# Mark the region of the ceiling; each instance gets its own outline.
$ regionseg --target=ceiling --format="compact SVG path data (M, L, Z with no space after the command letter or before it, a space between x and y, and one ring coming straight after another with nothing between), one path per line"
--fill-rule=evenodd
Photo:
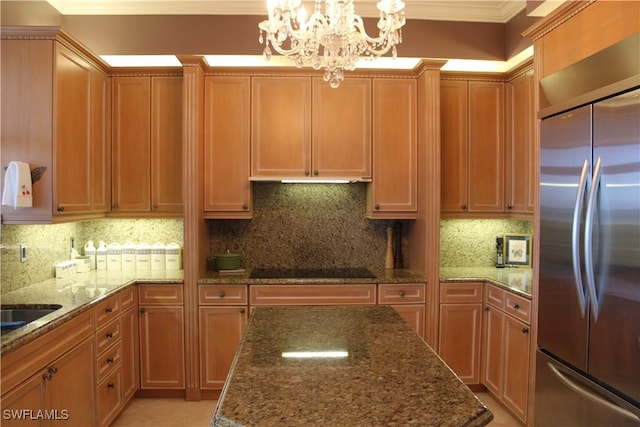
M63 15L264 15L266 11L266 0L76 0L46 0ZM427 19L431 20L506 23L526 6L526 0L404 0L406 17L410 19ZM378 12L376 6L377 0L355 0L356 13L365 17L378 17ZM313 2L306 2L308 11L313 8Z

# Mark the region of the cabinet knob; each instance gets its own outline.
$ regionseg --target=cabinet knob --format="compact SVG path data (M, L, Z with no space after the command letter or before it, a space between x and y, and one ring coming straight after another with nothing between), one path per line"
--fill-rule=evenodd
M246 310L243 308L241 310L240 308L240 313L243 313L241 314L245 313Z
M379 204L376 204L374 207L375 210L379 210L380 208Z
M518 305L517 303L513 305L513 307L516 311L517 310L519 309L519 303Z
M112 307L108 307L105 309L105 313L109 314L112 313L113 310Z
M57 209L58 212L64 212L64 206L58 206Z
M220 298L224 298L226 295L224 291L220 291L219 296Z
M107 332L106 334L106 338L113 338L113 333L111 332Z
M510 210L514 207L512 205L508 205L507 208L508 209Z
M107 358L106 362L109 364L113 364L114 363L114 359L110 357L111 358Z
M158 209L158 205L157 204L153 204L152 207L153 211L154 210Z
M51 373L47 372L43 375L43 380L49 381L51 380L53 375Z
M145 312L145 308L143 307L139 309L139 312L142 314L146 313Z
M109 389L113 389L115 386L115 384L113 383L108 383L107 386Z
M56 374L58 372L57 367L53 366L55 367L50 367L48 368L48 372L52 374Z
M118 204L113 204L112 206L112 210L118 210L119 208Z
M487 305L484 309L485 312L486 310L486 312L490 310L488 306Z
M522 333L528 334L527 333L529 332L529 328L527 327L523 327L522 329Z
M406 291L402 290L400 292L400 297L403 298L405 297L405 292Z
M245 202L242 206L243 211L244 210L248 210L249 208L248 204L246 203Z
M311 173L307 170L305 170L304 174L305 176L309 176L310 174Z
M314 176L318 176L319 174L319 173L316 169L314 172Z
M463 210L467 210L467 206L468 205L464 204L462 206L461 204L461 209Z

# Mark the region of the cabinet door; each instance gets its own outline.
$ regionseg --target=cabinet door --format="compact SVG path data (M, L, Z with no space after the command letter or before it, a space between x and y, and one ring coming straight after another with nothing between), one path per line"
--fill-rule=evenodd
M409 325L419 336L424 337L425 321L425 308L424 304L416 305L409 304L405 305L394 305L392 306Z
M312 152L313 175L322 178L344 177L351 178L355 177L371 179L371 79L365 78L351 78L344 80L338 88L333 88L322 78L313 78L312 137Z
M112 160L112 210L117 211L136 211L140 212L149 211L151 182L150 169L151 162L150 143L150 79L146 77L114 77L112 82L113 86L113 110L112 117L113 121Z
M373 182L369 186L368 215L374 218L415 218L417 207L417 110L416 96L417 84L415 80L373 79Z
M250 158L250 139L251 89L249 77L225 77L211 76L205 78L204 164L204 209L208 218L251 218L251 213Z
M151 77L151 84L151 186L151 210L155 212L182 212L182 77Z
M201 372L200 384L202 389L214 389L221 390L223 386L245 329L248 315L246 307L225 306L223 307L200 307L200 328L199 332L200 342L200 356Z
M106 212L110 210L111 186L111 120L111 79L100 71L94 68L91 72L91 163L91 178L92 210L98 212Z
M138 351L137 314L135 310L131 309L123 313L121 320L122 329L121 333L122 347L122 381L123 403L125 403L132 397L139 387Z
M252 177L303 177L311 175L311 79L307 77L253 77L252 81L251 170Z
M526 422L528 391L529 359L530 341L529 326L524 323L509 316L504 316L504 384L502 398L503 403L517 415L520 420Z
M503 362L503 336L504 314L498 309L491 306L486 306L484 313L483 348L484 358L482 383L496 396L501 396L504 365Z
M171 306L140 306L139 327L141 388L181 389L185 387L184 340L184 322L183 307Z
M504 206L504 82L490 82L470 81L469 86L469 168L468 185L469 191L468 208L469 212L504 212Z
M531 174L530 170L532 166L531 147L533 143L533 121L534 117L533 104L533 95L531 83L533 72L532 70L517 77L508 83L507 87L508 125L508 131L506 145L506 208L508 212L523 213L527 211L528 206Z
M53 410L68 410L68 419L61 419L50 422L54 425L62 426L69 425L69 420L73 420L73 425L86 426L96 425L95 415L96 411L96 385L94 371L96 352L93 338L89 338L54 362L50 365L51 379L45 379L46 399L46 407Z
M482 304L440 304L439 354L452 370L467 384L479 384L480 376L481 322Z
M46 371L43 371L36 374L32 377L15 388L10 392L2 395L2 425L6 427L8 426L33 427L41 426L40 420L30 416L31 414L25 411L31 410L35 411L44 407L44 384L43 376Z
M440 85L441 127L441 212L465 212L468 207L467 181L468 161L468 125L467 121L468 101L468 96L467 82L458 80L442 80Z
M91 65L86 61L65 47L58 44L56 58L56 72L55 91L56 113L55 117L56 129L53 153L55 161L54 176L55 176L54 207L56 214L91 211L92 165L90 121Z

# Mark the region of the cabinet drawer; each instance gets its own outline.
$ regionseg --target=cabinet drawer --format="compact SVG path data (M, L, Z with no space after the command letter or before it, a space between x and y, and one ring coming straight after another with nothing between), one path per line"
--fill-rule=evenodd
M482 302L482 283L478 282L464 282L460 283L440 283L440 303L469 303Z
M135 306L136 300L136 290L135 286L133 286L123 291L119 294L120 296L121 307L122 311L126 311L126 310Z
M121 320L120 319L108 324L96 331L96 342L97 354L99 354L105 350L116 342L120 340L122 332L122 327Z
M120 340L117 344L108 349L96 358L96 367L98 382L101 382L115 367L120 366L122 359L122 343Z
M256 285L250 287L250 305L338 305L361 304L376 304L376 285L318 285L310 284L308 285Z
M502 310L503 310L504 305L505 291L495 286L491 285L485 285L485 294L484 298L486 303Z
M247 305L247 285L199 285L199 305Z
M120 294L117 294L98 304L95 308L96 323L96 327L99 328L108 323L112 321L118 317L122 310L121 303Z
M114 418L117 415L122 402L122 391L121 393L122 377L121 368L118 368L111 373L105 380L98 385L97 400L99 423L100 426L107 426Z
M183 302L183 298L182 285L138 285L139 297L139 305L181 305Z
M526 299L511 293L507 292L505 298L505 307L504 309L505 313L510 315L516 318L521 320L527 324L530 324L531 320L531 302Z
M425 303L425 284L382 284L378 286L378 304L398 304Z

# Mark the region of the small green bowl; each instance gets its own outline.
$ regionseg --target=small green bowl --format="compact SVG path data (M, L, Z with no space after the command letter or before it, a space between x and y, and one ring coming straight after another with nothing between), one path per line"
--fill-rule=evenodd
M214 254L214 266L216 270L233 270L241 268L242 255L238 254L227 251L226 253Z

